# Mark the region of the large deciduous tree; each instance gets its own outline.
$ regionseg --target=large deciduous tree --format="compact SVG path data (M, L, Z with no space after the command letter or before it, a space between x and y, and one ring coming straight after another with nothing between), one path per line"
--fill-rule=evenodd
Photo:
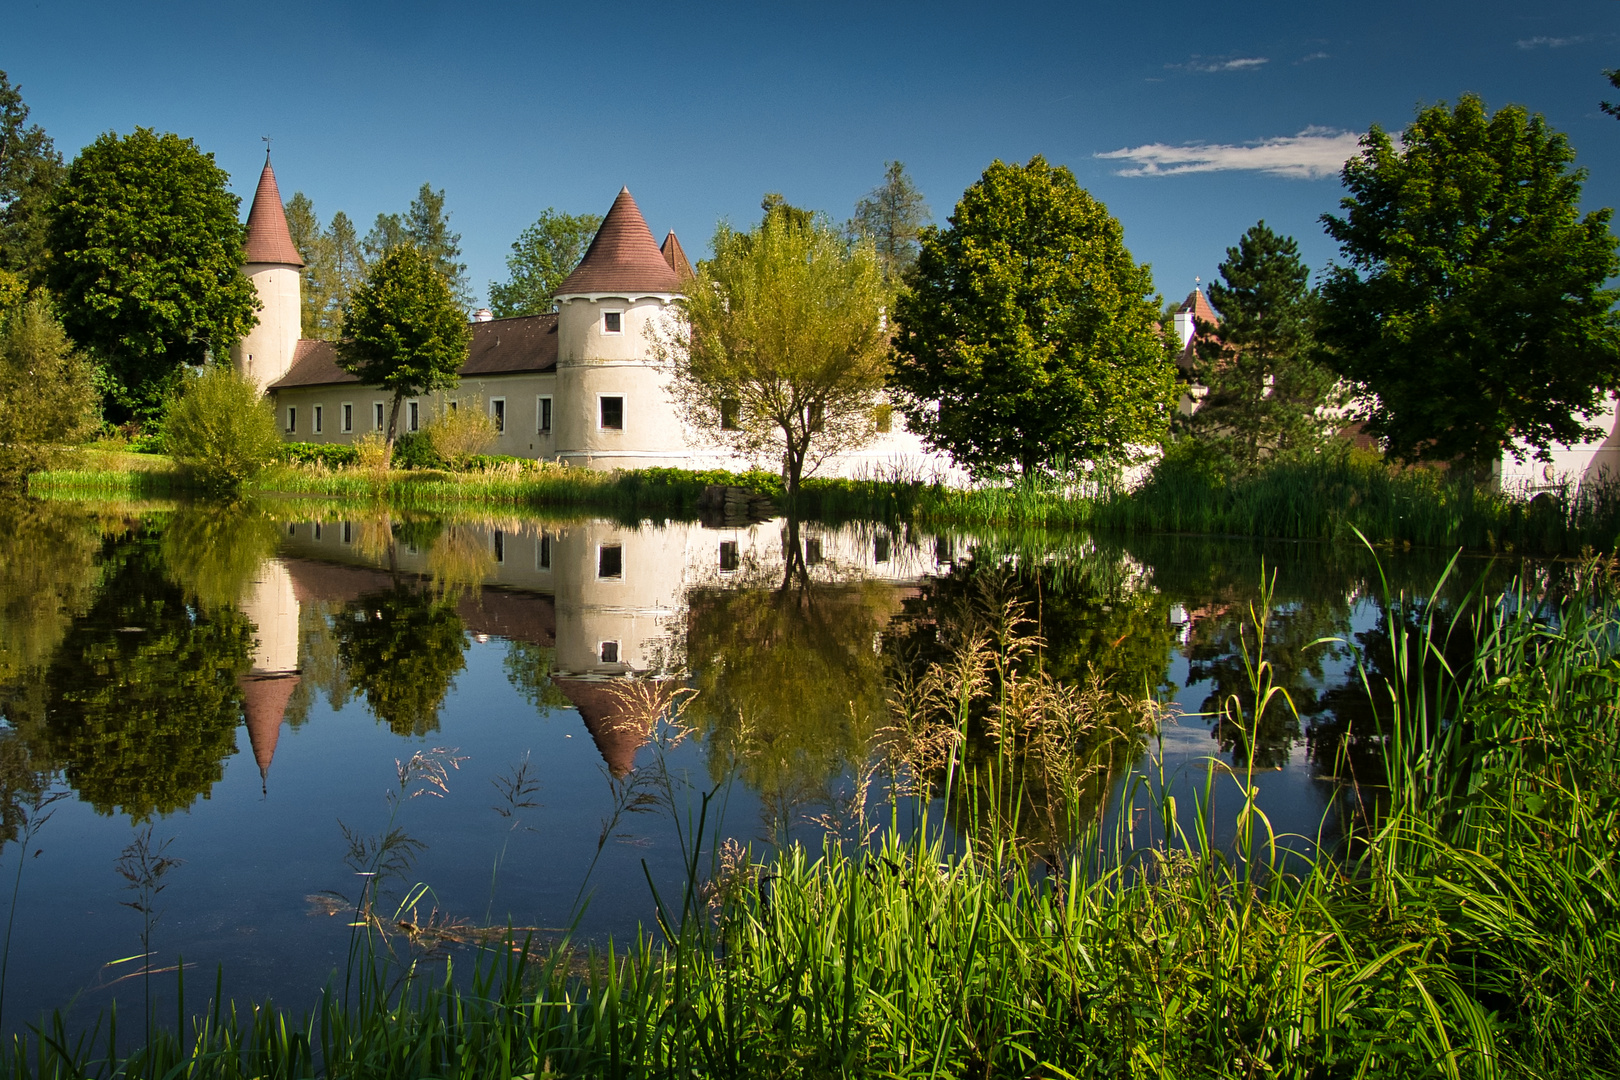
M887 282L896 283L915 263L919 248L918 237L932 216L921 192L906 173L902 161L887 162L884 182L857 202L852 224L856 233L872 240Z
M344 317L343 338L337 345L340 364L367 384L379 386L393 395L387 426L387 443L393 445L401 401L405 398L455 386L459 369L467 358L470 333L466 317L431 257L413 245L403 244L387 252L372 265L364 282L355 288Z
M26 124L30 110L4 71L0 71L0 268L35 279L43 268L47 246L46 239L50 201L63 172L62 158L41 126Z
M769 209L763 223L752 232L738 233L722 223L712 240L713 258L699 264L697 276L677 308L683 327L654 346L670 377L671 393L685 421L741 454L779 454L785 486L791 492L826 456L863 444L876 432L876 408L887 370L888 333L883 324L884 289L876 255L868 242L850 245L823 220L805 222L788 208Z
M1326 430L1321 410L1335 403L1336 376L1312 359L1315 298L1293 237L1279 236L1262 221L1249 229L1219 267L1220 281L1210 283L1209 298L1222 317L1219 325L1200 325L1195 347L1194 381L1208 389L1186 426L1200 439L1221 449L1235 464L1252 468L1262 457L1319 444Z
M1343 217L1322 217L1347 261L1326 280L1320 337L1331 348L1331 364L1368 393L1360 415L1390 453L1403 459L1449 461L1484 470L1505 451L1546 457L1552 443L1578 441L1597 432L1582 421L1603 408L1605 394L1620 387L1620 320L1610 309L1620 294L1602 284L1620 271L1608 208L1581 215L1579 206L1584 170L1573 168L1574 150L1543 118L1511 105L1489 116L1481 99L1468 94L1449 110L1444 104L1423 109L1397 142L1376 125L1362 140L1362 152L1344 165Z
M512 254L507 257L508 282L489 284L490 306L494 315L502 318L551 312L556 289L579 262L601 223L602 216L594 214L571 215L548 207L511 245Z
M978 474L1039 473L1061 460L1073 465L1117 458L1134 446L1157 443L1167 430L1177 390L1171 336L1159 327L1159 305L1148 266L1137 264L1123 244L1123 229L1100 202L1078 186L1071 172L1036 156L1026 166L995 161L957 204L946 229L925 228L919 259L895 305L896 333L892 382L910 429Z
M245 230L238 217L239 201L228 189L229 176L190 140L137 127L127 138L108 132L86 147L69 167L55 196L48 238L50 253L45 274L70 337L89 350L101 366L109 416L116 420L154 415L184 366L221 356L256 323L257 294L241 271Z

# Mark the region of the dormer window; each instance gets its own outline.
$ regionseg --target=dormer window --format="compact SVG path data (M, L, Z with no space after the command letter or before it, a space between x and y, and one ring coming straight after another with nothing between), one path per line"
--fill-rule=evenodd
M603 334L622 334L622 311L611 310L603 312Z

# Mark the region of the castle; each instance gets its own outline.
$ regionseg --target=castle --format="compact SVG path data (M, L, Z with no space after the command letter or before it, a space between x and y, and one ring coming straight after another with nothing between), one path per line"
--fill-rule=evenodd
M483 311L473 318L469 352L456 391L403 401L396 432L415 433L430 424L439 409L477 401L488 411L497 434L489 452L599 469L667 466L693 468L777 468L779 462L744 460L684 426L667 390L667 377L653 360L650 332L662 327L694 273L673 231L659 246L627 187L619 192L582 260L558 289L555 312L496 320ZM288 441L347 444L386 427L392 395L342 370L331 341L300 339L302 259L290 236L274 172L267 157L249 213L243 272L255 283L260 303L259 322L232 352L234 365L265 390ZM961 478L948 456L928 451L898 417L867 446L822 463L822 475L904 475L928 479Z

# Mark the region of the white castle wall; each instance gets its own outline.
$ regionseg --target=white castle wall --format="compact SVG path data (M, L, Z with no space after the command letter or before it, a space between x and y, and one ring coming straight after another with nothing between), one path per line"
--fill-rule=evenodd
M242 271L254 283L261 305L257 323L231 352L232 361L240 372L257 383L261 390L287 373L291 366L301 331L300 271L290 264L246 264Z

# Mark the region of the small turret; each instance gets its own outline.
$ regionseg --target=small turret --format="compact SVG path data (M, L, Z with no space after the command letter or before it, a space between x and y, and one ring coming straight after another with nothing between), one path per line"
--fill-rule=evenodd
M248 217L242 272L254 282L260 303L258 322L232 351L232 361L240 372L255 381L261 389L285 375L292 365L301 329L301 286L300 271L304 263L292 240L268 152Z

